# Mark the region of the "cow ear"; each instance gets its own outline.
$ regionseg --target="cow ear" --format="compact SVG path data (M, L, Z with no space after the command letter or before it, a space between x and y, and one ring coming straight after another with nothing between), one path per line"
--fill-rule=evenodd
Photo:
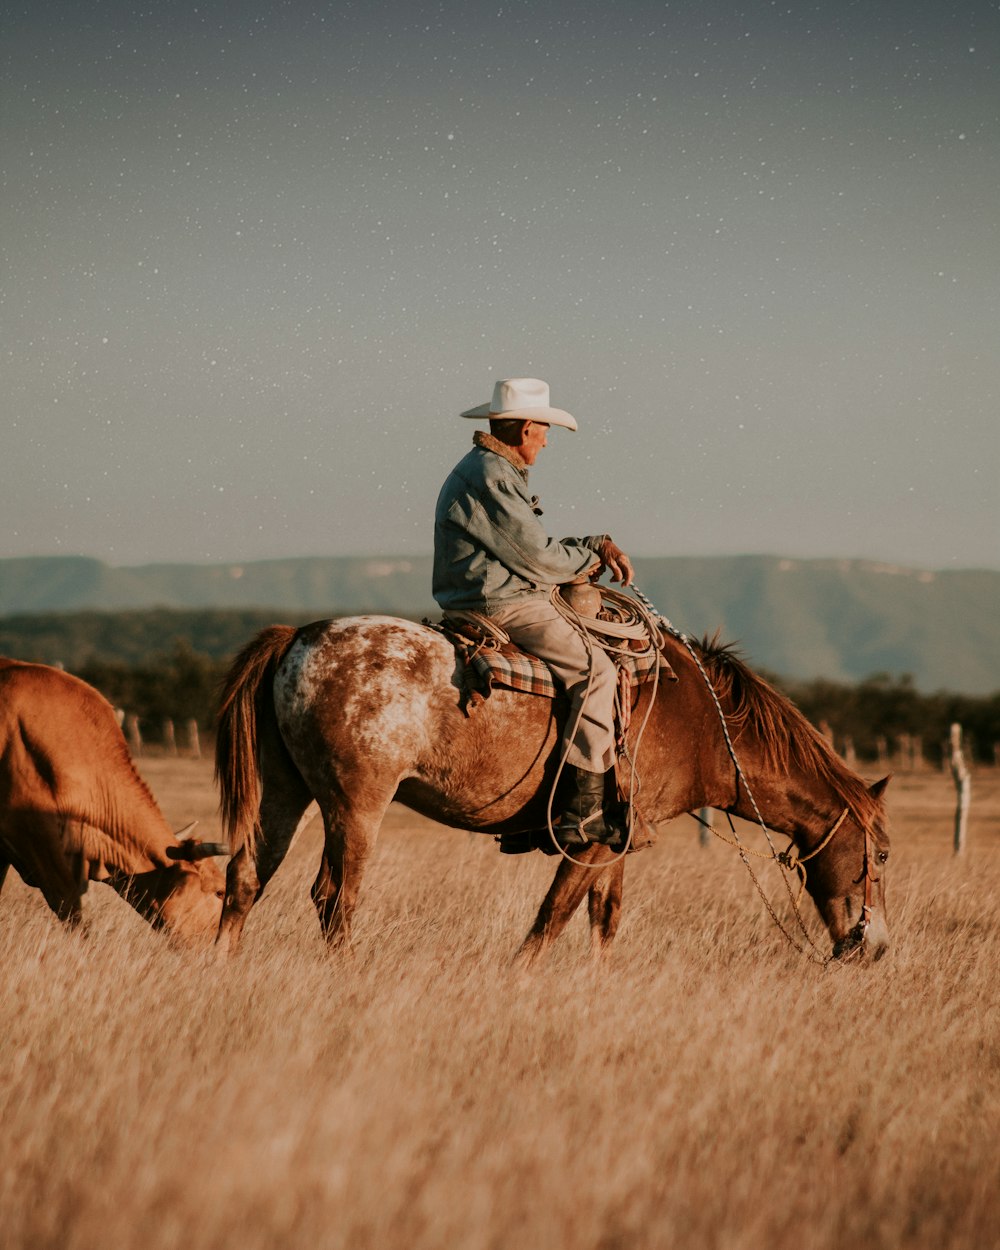
M873 799L880 799L884 793L893 774L889 774L884 777L869 787L869 793Z

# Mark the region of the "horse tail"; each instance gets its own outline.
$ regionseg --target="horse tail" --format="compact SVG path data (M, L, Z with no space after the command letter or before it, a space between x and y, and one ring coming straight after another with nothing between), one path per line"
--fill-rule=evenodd
M261 769L259 735L259 722L262 717L275 717L271 700L262 698L265 689L269 692L275 667L290 647L297 630L292 626L274 625L263 630L242 649L233 662L223 682L217 721L215 757L215 778L219 787L223 828L233 855L246 843L252 853L260 830Z

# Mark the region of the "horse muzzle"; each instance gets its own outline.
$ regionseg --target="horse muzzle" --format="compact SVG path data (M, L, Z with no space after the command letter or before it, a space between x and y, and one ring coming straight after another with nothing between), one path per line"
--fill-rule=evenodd
M832 954L834 959L841 960L856 958L873 962L881 958L889 948L889 933L884 917L878 910L868 917L864 917L845 935L834 942Z

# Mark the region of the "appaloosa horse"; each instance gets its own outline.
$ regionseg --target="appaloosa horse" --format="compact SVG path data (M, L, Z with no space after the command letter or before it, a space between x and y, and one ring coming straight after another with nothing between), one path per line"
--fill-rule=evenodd
M175 837L146 785L136 773L112 707L92 686L56 668L0 658L0 887L11 864L27 884L39 889L54 914L72 926L81 920L81 897L90 881L106 881L149 922L183 940L207 939L217 928L222 907L223 873L209 857L226 852L222 845Z
M471 716L463 708L461 672L451 642L431 628L391 617L363 616L263 631L237 656L226 679L219 717L216 762L224 823L232 851L219 937L222 949L234 950L250 910L282 860L312 800L318 803L325 829L324 852L312 892L322 931L331 943L348 936L364 866L387 808L394 799L448 826L492 834L544 827L565 709L559 702L497 688ZM829 930L837 956L855 948L877 957L888 945L880 870L888 855L880 782L869 790L841 761L795 708L725 648L702 645L695 654L669 635L663 642L664 654L680 680L659 685L650 708L651 686L641 687L632 727L647 720L639 764L643 817L655 823L706 806L754 819L747 783L769 828L791 838L800 858L818 852L808 865L807 888ZM562 861L521 954L528 960L558 935L588 890L596 947L613 939L620 906L623 859L600 871L613 857L599 845L577 855L594 867ZM693 656L697 653L724 711L738 751L742 778L725 741L716 705Z

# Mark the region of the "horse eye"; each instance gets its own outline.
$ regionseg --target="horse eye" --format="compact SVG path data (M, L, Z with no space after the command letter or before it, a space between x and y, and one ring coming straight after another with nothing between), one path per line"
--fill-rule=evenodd
M877 853L877 859L880 864L885 864L889 856L889 852L884 850Z

